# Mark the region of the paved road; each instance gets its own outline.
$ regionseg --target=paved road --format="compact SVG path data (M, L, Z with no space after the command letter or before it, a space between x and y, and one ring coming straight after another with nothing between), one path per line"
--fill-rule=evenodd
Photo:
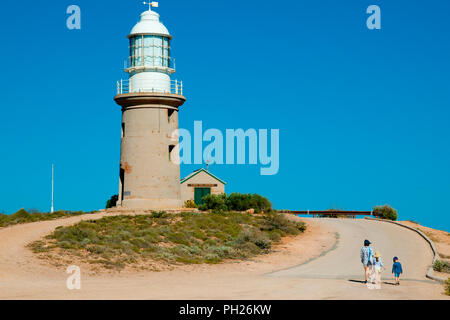
M363 268L359 258L359 253L365 239L369 239L374 249L382 254L382 259L387 270L383 273L383 278L391 280L392 257L398 256L403 265L404 273L401 279L416 281L429 281L424 277L433 259L431 249L427 242L413 231L389 223L366 220L340 219L322 219L321 223L335 229L340 234L336 248L325 255L302 265L273 273L268 275L272 277L288 277L308 279L333 279L364 280Z

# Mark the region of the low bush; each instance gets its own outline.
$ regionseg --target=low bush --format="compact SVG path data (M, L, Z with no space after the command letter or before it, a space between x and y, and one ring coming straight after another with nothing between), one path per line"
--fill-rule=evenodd
M8 216L5 214L1 213L0 216L0 226L4 226L2 225L5 224L8 219Z
M118 195L113 195L108 201L107 199L106 208L107 209L108 209L116 207L117 203L119 199Z
M450 273L450 266L447 262L439 260L436 260L433 265L433 270L439 272L441 272Z
M450 297L450 279L449 277L445 283L445 291L446 295L449 295Z
M187 200L184 205L185 208L189 208L194 209L198 207L195 202L194 200Z
M154 218L161 218L165 216L166 214L166 212L162 211L152 211L151 213L151 217Z
M272 211L272 205L268 199L260 195L256 194L247 194L233 193L229 195L224 194L216 195L211 194L204 197L203 200L204 204L198 207L199 209L204 211L209 210L222 212L223 211L246 211L250 209L254 209L256 213Z
M373 209L373 213L374 215L382 218L383 219L385 219L395 221L398 219L398 214L397 210L393 208L388 205L383 205L385 206L377 206Z
M212 194L209 194L203 198L203 204L199 206L199 209L203 211L209 210L218 211L220 212L228 210L228 208L226 204L227 195L225 194L216 195Z
M259 213L260 212L270 210L272 209L272 205L268 199L260 195L256 194L248 194L232 193L225 199L225 203L229 211L245 211L251 209L255 209L255 212Z
M282 215L275 213L270 213L265 215L262 222L261 226L261 230L270 232L279 231L283 233L282 235L289 234L297 234L306 230L305 224L300 222L295 221L291 221L287 219Z

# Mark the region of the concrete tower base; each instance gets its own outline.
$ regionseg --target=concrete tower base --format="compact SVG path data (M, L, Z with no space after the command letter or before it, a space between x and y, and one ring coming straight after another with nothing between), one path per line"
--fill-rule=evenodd
M171 161L179 156L174 153L177 152L178 138L172 138L173 134L178 128L178 109L185 101L184 96L167 93L128 93L116 96L115 100L122 108L122 136L120 166L120 182L118 206L122 208L156 210L174 210L182 208L180 180L180 166Z

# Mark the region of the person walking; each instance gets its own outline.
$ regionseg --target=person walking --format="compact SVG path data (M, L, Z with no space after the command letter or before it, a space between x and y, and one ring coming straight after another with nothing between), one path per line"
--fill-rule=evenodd
M399 277L403 272L402 265L399 261L398 257L394 257L393 259L393 263L392 272L394 274L395 278L396 285L400 285Z
M373 264L374 278L374 282L379 288L381 285L381 273L383 272L384 268L383 261L382 263L381 255L379 252L375 252Z
M365 277L365 283L367 283L369 275L370 275L373 263L373 251L371 247L370 246L371 242L368 240L364 240L364 245L361 249L360 255L361 261L363 265Z

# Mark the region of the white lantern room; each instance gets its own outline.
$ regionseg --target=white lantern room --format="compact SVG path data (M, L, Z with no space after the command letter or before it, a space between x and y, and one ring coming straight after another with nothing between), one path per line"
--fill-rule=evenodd
M160 21L160 15L150 9L141 14L140 20L133 28L129 36L129 58L125 70L129 75L129 81L120 81L118 88L119 94L145 92L154 92L178 94L182 94L182 83L175 80L171 81L171 74L175 73L175 63L171 56L171 48L170 46L172 37L167 29Z

